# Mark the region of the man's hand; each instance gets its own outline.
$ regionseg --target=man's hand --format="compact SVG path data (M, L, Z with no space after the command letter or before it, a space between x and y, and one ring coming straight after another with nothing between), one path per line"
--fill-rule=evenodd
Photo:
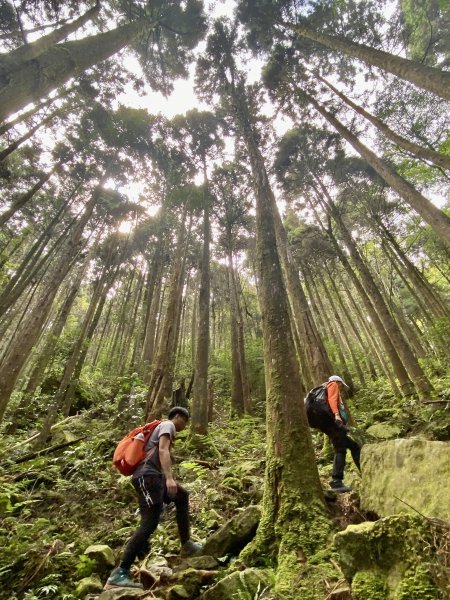
M167 493L169 497L173 498L176 496L177 492L177 485L176 481L172 478L168 478L170 479L166 479L166 483Z
M343 425L343 421L339 413L336 413L335 416L335 422L340 425Z

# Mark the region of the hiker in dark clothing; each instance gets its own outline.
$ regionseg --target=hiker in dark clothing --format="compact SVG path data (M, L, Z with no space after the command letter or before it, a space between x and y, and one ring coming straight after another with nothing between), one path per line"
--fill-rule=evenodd
M189 411L183 407L173 407L169 413L168 420L162 421L154 430L150 436L145 447L146 457L138 466L132 475L132 483L138 495L141 520L140 525L128 543L123 554L119 567L113 570L108 579L105 588L124 587L142 588L141 584L135 583L130 577L129 571L136 557L140 559L144 558L150 549L149 539L159 523L164 503L174 502L176 509L176 517L183 554L189 556L200 553L202 546L190 539L189 506L188 492L175 481L172 471L171 449L174 441L176 432L182 431L186 426L189 419Z
M306 402L306 409L309 425L321 431L329 437L335 452L330 488L336 492L348 492L352 489L343 483L347 449L349 449L356 467L360 469L360 445L350 437L345 426L351 419L349 412L341 396L344 387L349 388L338 375L331 375L326 384L326 393L324 401L316 401L309 393Z

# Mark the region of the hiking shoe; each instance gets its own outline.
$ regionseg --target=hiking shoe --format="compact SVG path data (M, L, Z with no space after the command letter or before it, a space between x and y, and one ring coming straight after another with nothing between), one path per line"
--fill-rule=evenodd
M203 549L203 545L199 543L195 542L191 540L189 540L183 544L181 548L181 552L182 556L192 556L199 555Z
M143 589L143 585L139 583L135 582L131 579L129 571L120 567L118 567L112 571L103 589L106 590L118 587L126 587L138 589Z
M332 480L330 484L330 486L331 490L337 493L342 493L351 492L352 488L349 487L344 484L342 480Z

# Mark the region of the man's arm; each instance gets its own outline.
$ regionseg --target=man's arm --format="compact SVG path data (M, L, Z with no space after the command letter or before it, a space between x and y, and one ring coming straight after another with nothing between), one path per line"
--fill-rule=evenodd
M333 414L336 422L342 424L342 420L340 416L339 409L339 387L337 382L333 381L327 384L327 397L328 403Z
M169 496L175 496L177 492L177 485L173 477L172 469L172 465L170 453L170 448L171 440L169 435L163 434L159 439L159 456L162 470L166 480L166 484L167 492Z

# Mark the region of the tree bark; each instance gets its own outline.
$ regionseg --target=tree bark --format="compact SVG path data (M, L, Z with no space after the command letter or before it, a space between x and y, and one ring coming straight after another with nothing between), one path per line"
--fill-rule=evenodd
M143 31L147 28L149 33L152 27L147 18L138 21L120 26L113 30L84 38L79 40L62 43L51 47L35 59L24 63L20 68L0 78L0 122L12 113L17 112L31 102L35 102L73 77L81 74L89 68L105 60L116 53L131 42Z
M446 99L450 99L450 73L415 62L366 45L357 43L340 36L333 36L318 32L304 25L293 24L289 26L298 34L309 39L352 58L356 58L370 65L378 67L388 72Z
M96 2L95 6L73 21L65 24L33 42L24 44L18 48L11 51L9 53L0 55L0 77L4 76L6 72L11 72L19 68L27 61L35 59L59 42L65 39L72 33L76 31L98 15L100 8L100 2Z
M172 269L170 278L168 300L156 358L149 386L146 402L146 419L149 421L155 418L160 418L164 410L171 404L173 375L177 317L177 311L181 292L184 262L183 255L185 248L186 231L185 224L187 212L187 204L185 204L180 222L176 250L173 258Z
M273 209L278 249L287 284L288 296L291 303L299 338L306 356L310 372L311 379L315 382L325 382L332 373L332 365L315 323L308 305L307 300L300 281L297 268L295 265L289 249L287 234L280 217L278 209L274 204Z
M292 591L295 584L299 552L306 556L315 547L320 547L324 542L330 528L323 501L323 496L303 400L305 389L300 378L298 361L296 356L289 315L288 300L281 268L273 219L274 198L252 123L246 98L241 88L238 94L234 84L229 84L228 88L234 108L234 115L248 152L252 171L256 205L257 254L261 311L262 315L267 407L266 411L267 433L266 467L261 521L254 541L247 547L242 556L271 555L277 557L279 578L276 583L276 591Z
M345 254L341 249L331 230L325 230L336 251L337 255L357 290L363 303L378 334L385 351L393 367L395 374L399 381L403 395L408 396L414 394L414 387L391 339L387 332L383 323L374 307L370 298L365 288L359 280Z
M231 396L231 405L232 415L242 416L244 412L244 400L241 364L239 356L239 343L238 320L239 318L236 303L237 300L235 286L235 280L233 275L234 267L231 251L229 249L228 254L228 285L230 304L230 310L231 356L232 375Z
M31 373L26 386L23 392L21 401L19 407L22 410L28 407L38 385L41 380L47 366L52 358L53 352L60 337L80 287L90 256L88 255L82 266L78 270L57 316L47 336L44 344L42 348L39 352L38 357Z
M48 181L53 174L54 173L54 169L49 172L42 175L39 179L37 183L24 194L12 202L11 206L5 211L0 215L0 228L18 211L34 197L37 192L41 190Z
M201 274L198 305L199 309L198 329L195 366L195 377L193 391L192 414L192 432L199 434L206 435L208 431L208 376L210 336L209 323L210 301L210 236L211 238L210 225L209 206L205 204L203 211L203 247L201 267ZM205 189L204 201L209 204Z

